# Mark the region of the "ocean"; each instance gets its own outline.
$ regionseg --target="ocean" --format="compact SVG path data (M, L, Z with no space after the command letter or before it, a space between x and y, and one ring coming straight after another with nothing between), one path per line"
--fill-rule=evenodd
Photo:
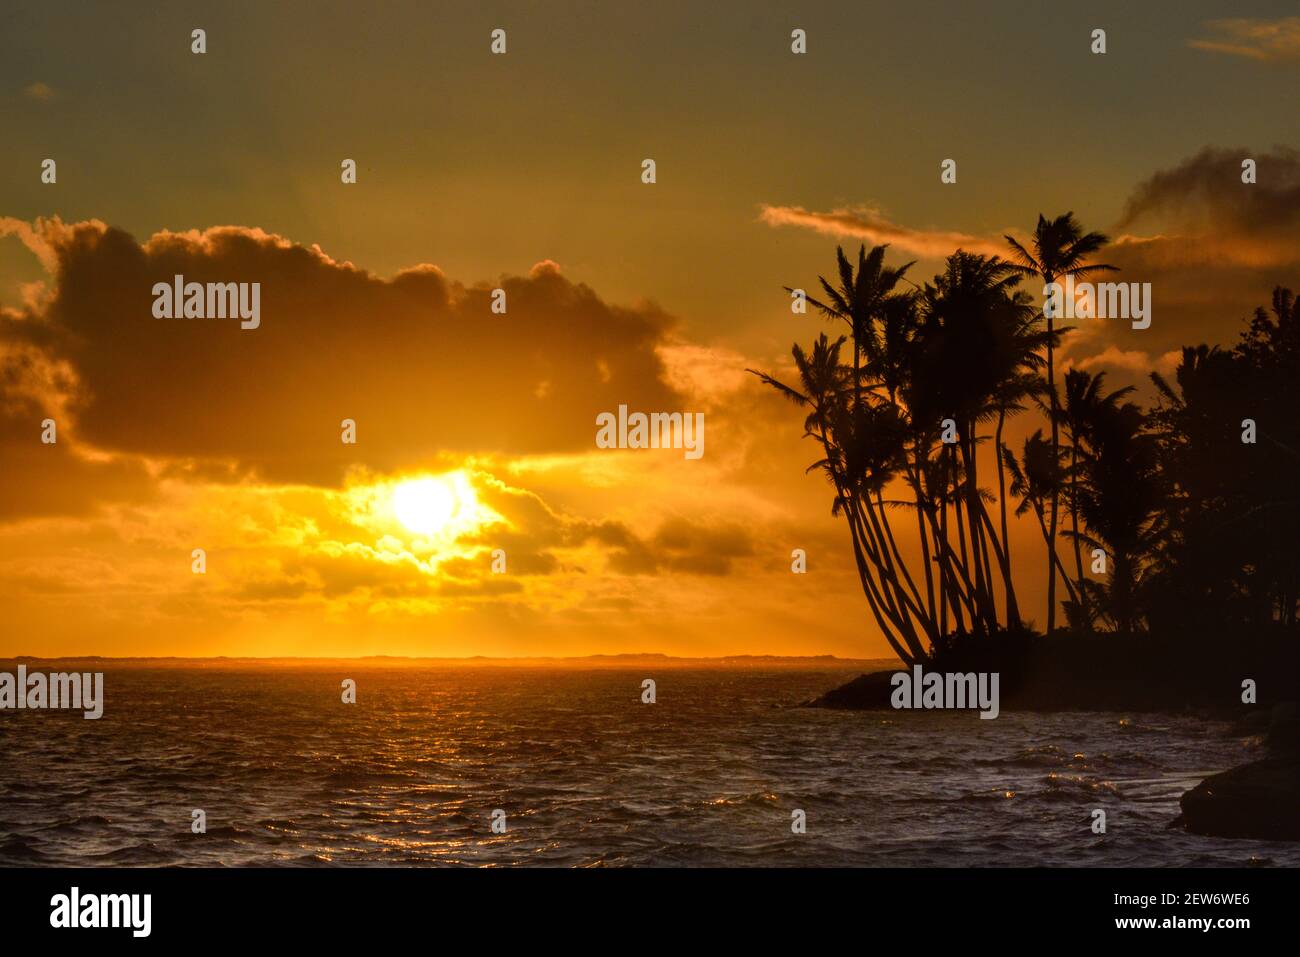
M80 712L0 711L0 865L225 866L261 865L664 866L1300 866L1300 845L1197 837L1166 827L1177 816L1179 795L1206 776L1261 755L1263 742L1228 723L1181 714L1004 712L995 720L980 720L975 712L846 712L795 706L853 676L841 670L461 667L343 668L107 670L104 717L85 721ZM357 703L342 704L340 682L356 679ZM656 703L641 702L644 678L656 680ZM1106 812L1106 834L1092 833L1094 809ZM206 814L206 833L191 832L194 810ZM791 830L795 811L804 811L806 833ZM497 810L503 812L504 834L491 827Z

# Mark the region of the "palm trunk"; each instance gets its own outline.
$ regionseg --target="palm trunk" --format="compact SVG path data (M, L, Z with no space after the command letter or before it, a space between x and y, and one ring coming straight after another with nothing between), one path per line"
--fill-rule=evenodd
M955 495L953 504L957 527L957 536L959 548L960 564L967 577L969 578L970 561L968 553L965 523L963 515L963 495ZM951 484L955 494L958 490L956 483L956 448L953 444L949 449L950 471ZM976 614L973 606L970 610L972 631L974 627ZM965 631L964 627L960 622L960 613L958 610L959 626L959 631Z
M886 621L881 605L876 596L873 582L853 522L849 521L851 540L863 590L875 618L882 633L900 660L909 666L917 663L910 649L905 650L895 636L890 623Z
M883 499L882 495L879 515L868 494L861 497L858 501L865 501L870 525L865 528L871 535L878 554L884 559L880 564L883 575L890 585L894 595L894 603L911 628L911 619L924 620L924 615L921 609L922 599L894 544L887 516L883 514ZM910 596L902 586L903 579L911 590ZM898 556L898 563L893 559ZM900 580L900 570L903 576Z
M913 608L915 616L922 626L928 638L933 642L935 637L933 615L927 617L924 612L925 601L914 581L907 563L898 548L886 510L882 490L877 489L877 505L880 511L879 523L882 527L889 546L889 553L893 555L892 567L901 572L910 592L912 600L909 604Z
M922 510L929 504L924 501L925 492L921 484L921 474L919 470L913 476L916 500L918 532L926 577L928 612L932 621L937 621L933 570L931 566L931 559L928 536L925 525L925 517ZM920 455L918 450L918 460Z
M914 633L909 634L910 621L899 613L885 587L884 575L880 558L865 534L868 530L858 515L857 500L846 494L846 487L838 475L833 475L837 493L845 504L844 511L850 531L855 560L862 588L883 635L900 659L910 666L924 659L924 651ZM877 589L868 558L882 579L881 590ZM829 460L831 456L830 448L823 437L823 444ZM858 526L863 525L861 533Z
M1070 500L1071 522L1077 579L1080 583L1079 590L1080 612L1085 629L1089 630L1088 625L1090 618L1087 606L1087 593L1082 584L1084 576L1082 565L1078 520L1077 479L1077 434L1070 437L1071 453Z
M861 353L859 339L858 321L856 316L850 316L851 329L852 333L854 352L854 412L860 407L861 397L860 358Z
M952 548L949 533L948 505L951 497L949 492L953 487L953 458L950 447L941 452L945 460L944 481L942 491L942 521L936 548L942 559L941 569L946 587L942 593L952 600L944 602L943 635L947 635L947 610L950 603L955 633L964 633L966 629L962 612L963 597L960 591L954 567L956 556ZM954 510L960 528L960 510L954 502Z
M1050 508L1050 522L1047 538L1048 602L1047 615L1047 635L1051 635L1054 629L1056 608L1056 567L1058 563L1055 550L1055 541L1058 527L1059 483L1055 476L1059 455L1059 434L1057 402L1054 373L1054 351L1052 337L1054 331L1053 316L1049 313L1046 318L1049 337L1047 345L1047 375L1049 385L1053 481ZM1049 286L1053 281L1052 276L1044 276ZM1050 313L1055 310L1046 310Z
M1006 592L1007 614L1008 628L1014 630L1020 628L1020 616L1011 577L1011 551L1008 531L1007 508L1002 438L1006 412L1005 408L1000 411L995 437L995 453L997 461L998 475L1002 554L1002 569Z
M1077 594L1065 568L1059 556L1053 550L1050 554L1054 561L1055 567L1066 586L1071 600L1078 601ZM1048 528L1046 523L1043 509L1038 507L1035 511L1039 522L1041 532L1046 542L1048 535Z
M971 562L974 568L977 606L984 632L996 630L996 613L993 595L993 586L983 530L977 514L978 488L975 435L975 426L972 420L961 439L962 456L965 466L964 496L971 549Z
M947 559L942 550L940 538L946 541L947 529L947 507L946 496L941 493L940 500L940 518L939 529L935 534L935 561L939 563L940 585L939 589L940 605L940 634L946 638L948 631L948 575L946 563Z

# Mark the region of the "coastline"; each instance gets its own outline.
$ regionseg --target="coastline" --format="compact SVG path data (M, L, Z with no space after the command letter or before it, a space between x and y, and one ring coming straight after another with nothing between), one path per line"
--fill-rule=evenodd
M1131 682L1112 688L1106 705L1070 705L1084 689L1076 685L1050 687L1041 683L1024 685L1002 706L1013 710L1051 712L1074 710L1172 712L1239 718L1242 729L1263 734L1268 756L1209 776L1180 797L1181 814L1168 825L1207 837L1300 841L1300 705L1291 700L1268 705L1187 700L1181 707L1173 703L1190 688L1172 689L1175 694L1162 696L1163 706L1152 700L1149 686ZM891 711L892 678L899 669L869 672L804 703L803 707L861 711ZM1143 693L1124 702L1124 694L1135 692L1140 685Z

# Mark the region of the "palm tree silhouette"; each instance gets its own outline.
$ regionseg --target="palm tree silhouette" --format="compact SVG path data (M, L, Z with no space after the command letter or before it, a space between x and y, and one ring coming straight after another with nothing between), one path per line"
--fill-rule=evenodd
M932 281L913 291L897 290L909 265L891 269L884 261L886 247L860 248L855 264L837 248L838 282L821 278L823 298L808 298L826 319L846 323L848 335L819 335L808 352L794 344L795 384L747 369L806 411L804 434L820 443L821 457L808 468L823 473L834 489L831 514L845 521L862 589L881 633L904 663L956 664L983 655L1022 654L1030 631L1016 602L1008 513L1033 516L1048 552L1048 634L1055 631L1057 576L1069 594L1061 604L1072 629L1101 624L1117 632L1155 631L1154 620L1185 623L1210 606L1232 609L1221 621L1296 626L1300 619L1300 563L1292 543L1300 532L1300 505L1293 480L1300 439L1292 410L1300 399L1300 321L1291 292L1275 291L1272 316L1260 310L1235 349L1187 348L1174 386L1152 374L1161 402L1150 413L1126 400L1132 389L1107 390L1105 376L1068 368L1058 391L1054 357L1064 330L1017 285L1029 274L1050 281L1114 268L1083 261L1107 241L1100 233L1085 234L1069 213L1050 222L1041 216L1029 249L1008 238L1020 262L956 251ZM1003 442L1006 422L1032 404L1044 411L1051 434L1039 428L1025 439L1019 457ZM1084 545L1104 550L1109 566L1104 581L1085 577L1081 552ZM916 519L917 543L900 542L893 524L900 509ZM1259 418L1259 446L1232 456L1242 445L1243 418ZM996 466L996 494L980 484L989 441ZM1061 534L1072 541L1074 573L1069 572L1055 544ZM1061 497L1068 496L1069 529L1060 530Z
M1028 250L1010 235L1004 236L1012 250L1017 269L1022 276L1039 276L1047 286L1066 276L1079 278L1098 271L1115 271L1115 267L1104 264L1084 264L1084 260L1109 242L1105 235L1097 232L1084 233L1071 211L1050 220L1040 215ZM1058 524L1059 484L1053 488L1048 525L1048 586L1047 633L1054 631L1056 606L1055 569L1059 563L1054 555ZM1054 369L1054 341L1049 338L1047 350L1047 381L1050 406L1051 444L1054 452L1059 451L1058 407ZM1049 334L1055 331L1053 310L1044 310Z
M1300 537L1300 494L1294 477L1300 455L1300 429L1294 411L1300 403L1300 314L1292 291L1280 286L1273 291L1271 312L1258 308L1235 348L1185 347L1172 384L1155 372L1151 376L1159 394L1159 404L1149 417L1158 436L1166 496L1154 573L1156 588L1144 597L1169 629L1209 632L1214 626L1295 627L1300 623L1300 554L1293 543ZM1241 430L1248 417L1258 430L1257 444L1244 446Z
M846 520L864 593L881 629L903 661L916 662L946 647L948 634L989 636L1004 629L999 601L1005 601L1005 621L1019 630L1021 622L1011 565L1003 464L997 451L1005 422L1041 390L1040 370L1051 338L1028 294L1016 290L1020 272L1007 260L958 251L946 260L944 271L915 293L895 290L907 267L889 268L882 262L887 247L860 248L856 266L837 248L838 286L823 278L824 300L808 298L826 317L847 323L849 336L832 340L822 333L809 354L797 345L791 350L799 381L790 386L765 373L748 370L808 411L804 434L819 441L824 455L809 468L822 471L836 490L831 513ZM917 576L895 533L891 513L903 507L915 515L922 574ZM994 496L980 485L980 449L993 439L1001 522L995 523L988 511ZM885 497L898 481L911 491L911 501ZM842 349L852 339L853 365L840 362Z
M1080 512L1087 526L1086 542L1104 548L1110 558L1109 578L1103 587L1088 581L1089 590L1100 599L1100 609L1118 632L1131 633L1142 623L1138 592L1144 569L1159 546L1160 524L1155 520L1164 507L1163 480L1159 466L1157 438L1148 428L1145 413L1134 403L1099 406L1090 424L1090 442L1081 455L1078 491Z
M821 332L809 356L797 343L791 351L799 377L799 388L792 387L763 372L748 370L797 405L810 410L804 422L805 436L818 440L825 456L808 467L808 471L821 470L836 489L831 514L845 517L863 590L878 625L898 657L909 664L924 660L927 651L914 623L923 617L919 593L908 575L909 592L900 580L895 558L902 563L891 533L886 534L888 516L877 514L877 504L883 512L882 490L894 477L903 458L906 427L892 405L851 402L851 396L861 395L859 376L851 373L839 360L845 337L831 340Z
M1082 538L1079 525L1078 481L1082 444L1092 439L1094 429L1101 418L1116 409L1122 399L1134 391L1133 387L1125 387L1103 395L1104 371L1093 375L1081 369L1068 369L1064 377L1064 402L1057 411L1061 427L1065 430L1070 459L1067 473L1069 480L1069 508L1071 519L1071 529L1068 533L1072 540L1077 582L1083 583L1084 578L1081 552ZM1079 584L1080 625L1087 628L1091 622L1087 587Z
M959 549L963 555L969 538L970 570L985 630L997 629L990 550L997 559L1006 601L1008 623L1020 623L1011 571L1005 516L998 534L988 517L978 479L979 423L997 420L996 442L1007 414L1017 411L1040 362L1037 354L1046 347L1048 334L1037 328L1038 318L1027 294L1013 290L1020 278L1013 264L997 258L958 251L947 259L944 271L924 287L920 296L921 324L913 339L912 375L904 396L915 420L936 421L946 417L955 420L958 440L949 458L959 459L962 486L959 498L965 510L957 512Z
M1004 445L1001 450L1008 471L1012 478L1010 493L1021 498L1015 514L1021 516L1032 510L1045 542L1049 539L1047 515L1050 501L1059 491L1061 476L1059 453L1054 454L1052 444L1042 435L1042 429L1038 429L1023 442L1021 460L1017 460L1010 448ZM1055 560L1054 564L1070 591L1072 600L1078 601L1073 586L1054 548L1050 554Z
M884 267L884 257L889 244L872 247L868 255L864 245L860 245L856 272L840 246L836 248L839 285L834 287L825 277L818 277L826 296L826 304L810 296L806 299L829 318L842 320L848 324L853 347L854 402L861 400L860 378L864 356L869 364L880 361L887 346L884 331L877 328L878 323L883 324L889 316L900 316L898 305L911 297L907 294L895 293L895 287L914 263L909 262L898 268Z

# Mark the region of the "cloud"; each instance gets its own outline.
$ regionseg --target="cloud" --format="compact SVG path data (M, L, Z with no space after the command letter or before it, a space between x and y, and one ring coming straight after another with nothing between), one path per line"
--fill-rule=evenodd
M1292 237L1300 223L1300 152L1290 147L1279 146L1262 153L1243 147L1232 149L1207 147L1171 169L1161 170L1137 186L1128 199L1118 226L1125 229L1144 222L1157 222L1166 229L1180 232L1227 231L1234 242L1253 235L1276 239L1278 232ZM1242 163L1247 158L1257 161L1257 183L1242 183ZM1276 250L1281 256L1294 257L1295 249Z
M840 207L827 212L810 211L800 206L774 206L765 204L760 211L760 220L771 226L794 226L812 229L826 235L859 239L875 244L889 244L916 255L931 258L944 258L959 248L975 253L1005 255L1006 242L952 231L920 230L900 225L889 220L879 210L864 206Z
M58 94L52 87L42 81L37 81L30 84L23 89L24 95L32 99L44 101L55 98Z
M1269 62L1300 62L1300 17L1292 16L1271 20L1248 18L1232 18L1209 21L1204 25L1215 35L1216 39L1192 39L1187 42L1193 48Z
M1181 359L1181 351L1171 351L1155 356L1140 350L1123 351L1112 345L1098 353L1065 363L1062 368L1077 368L1085 370L1093 370L1099 368L1124 370L1143 377L1154 371L1166 374L1172 371Z
M59 266L59 248L76 244L78 233L97 234L105 231L108 227L97 219L66 225L57 217L50 219L38 219L32 223L10 217L0 217L0 238L14 236L35 255L46 272L52 275L57 273Z
M665 363L667 381L680 392L693 398L696 402L709 409L718 407L749 382L749 375L744 371L748 361L743 354L725 346L703 346L684 341L675 341L660 347L659 352Z
M625 403L634 408L680 410L685 400L669 381L659 351L677 323L653 305L629 308L608 304L587 286L567 280L554 263L541 262L530 273L466 287L423 263L387 280L262 230L231 226L184 233L160 232L143 243L99 221L66 224L58 220L0 220L0 234L17 234L57 281L40 308L29 307L0 326L0 345L30 348L70 369L74 394L67 400L79 440L100 451L160 459L233 461L244 472L279 481L337 484L350 466L391 473L446 452L535 454L588 451L594 442L596 415ZM261 327L243 331L235 321L154 319L152 286L178 275L197 282L260 282ZM347 417L357 421L357 445L340 442L340 422ZM506 290L507 314L491 311L493 287Z
M1234 342L1244 319L1279 285L1300 286L1300 151L1283 145L1267 150L1208 147L1169 168L1157 171L1133 189L1116 224L1107 231L1117 238L1096 257L1121 269L1111 280L1152 284L1152 328L1134 331L1128 322L1079 320L1062 346L1062 361L1084 368L1107 368L1138 383L1150 370L1165 371L1182 345L1203 342ZM986 254L1006 255L1002 237L979 237L952 231L912 229L892 222L874 208L857 205L820 213L796 206L763 206L760 219L772 226L798 226L829 235L858 238L871 243L889 243L916 255L939 258L961 248ZM1257 182L1241 183L1243 159L1256 160Z
M1118 333L1113 341L1125 352L1135 348L1157 355L1189 343L1234 341L1246 316L1268 300L1272 289L1279 285L1300 286L1300 151L1281 146L1268 150L1206 148L1173 167L1159 171L1137 186L1128 199L1118 229L1142 228L1146 235L1124 235L1104 253L1106 260L1122 268L1116 279L1152 283L1152 329ZM1241 183L1242 159L1255 158L1259 177L1255 184Z
M614 305L546 259L521 275L464 284L421 262L387 279L285 237L242 225L134 238L100 221L0 220L0 232L19 238L46 269L45 281L0 314L0 579L12 652L174 653L182 629L188 654L489 653L621 651L650 635L656 649L734 652L739 631L761 636L761 649L791 651L814 630L833 649L855 652L862 641L851 559L825 515L829 491L802 471L813 452L801 438L800 416L743 370L764 363L721 342L687 338L676 320L654 305ZM410 534L391 511L391 485L414 475L464 470L490 520L435 542ZM708 452L699 462L673 452L595 450L595 414L623 404L645 410L707 412ZM191 281L261 282L261 327L243 331L232 321L154 319L152 285L179 273ZM790 550L797 545L818 556L808 577L789 573ZM59 419L59 444L39 443L41 418ZM810 582L828 591L818 609L800 610ZM341 444L339 422L357 420L358 445ZM194 547L208 551L207 575L190 573ZM506 315L491 312L492 288L507 291ZM491 551L506 550L507 574L492 573Z
M535 492L510 486L485 473L478 474L477 493L483 504L502 517L503 522L467 539L464 544L484 550L502 548L507 553L511 575L547 575L562 572L587 572L581 564L592 548L604 557L610 571L623 575L656 574L668 572L717 576L729 575L735 561L754 554L752 535L743 525L723 520L707 520L675 515L662 519L654 531L642 533L618 519L588 519L554 509ZM457 575L469 575L472 569L486 567L486 563L458 559L439 568Z
M0 314L0 461L0 522L21 517L91 514L110 501L139 501L145 497L152 483L141 462L89 456L77 444L68 407L78 385L75 371L66 363L52 359L35 345L22 343L5 333L19 327L11 314ZM55 442L48 444L42 441L45 420L53 418Z
M754 554L754 545L749 532L739 524L726 523L710 525L680 517L665 520L653 536L640 539L623 526L607 523L593 530L592 537L603 544L615 547L610 568L624 574L655 574L667 571L720 577L729 574L735 561Z

